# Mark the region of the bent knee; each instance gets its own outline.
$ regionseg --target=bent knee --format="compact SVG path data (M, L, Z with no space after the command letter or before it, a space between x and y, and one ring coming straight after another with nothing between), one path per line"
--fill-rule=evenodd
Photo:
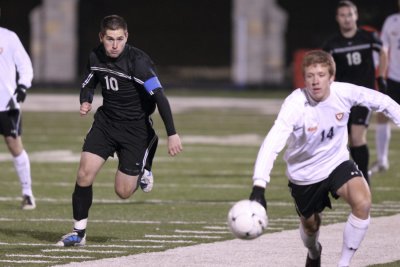
M119 198L123 199L127 199L131 196L133 195L134 191L130 190L131 191L125 190L119 190L115 189L115 192Z

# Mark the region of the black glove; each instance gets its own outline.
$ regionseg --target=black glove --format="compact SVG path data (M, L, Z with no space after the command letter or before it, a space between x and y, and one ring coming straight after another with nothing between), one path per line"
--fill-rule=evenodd
M376 79L378 86L378 88L381 93L386 93L387 87L387 83L385 79L381 76L380 76Z
M267 210L267 203L265 197L265 188L257 186L253 186L253 188L251 194L249 198L251 200L256 201L259 203Z
M24 101L26 97L26 88L27 90L26 86L22 85L18 85L16 89L15 90L14 95L16 95L16 99L18 103L23 102L24 102Z

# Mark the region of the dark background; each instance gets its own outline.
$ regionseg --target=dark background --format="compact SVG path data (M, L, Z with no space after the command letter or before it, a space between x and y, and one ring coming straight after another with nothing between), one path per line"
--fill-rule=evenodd
M135 1L117 0L80 0L78 5L79 19L78 28L79 44L77 72L78 76L86 63L88 52L99 43L98 34L100 21L105 15L116 14L121 15L127 20L130 35L129 42L149 53L158 66L192 66L229 67L231 63L232 48L231 41L232 37L231 18L233 4L232 0L205 0L199 1L177 0L162 1L158 0ZM282 0L276 1L288 14L288 22L286 35L286 56L285 61L288 67L291 63L294 50L302 48L318 48L327 37L337 30L335 19L335 8L338 0L308 0L302 1ZM16 32L29 52L30 38L29 13L36 6L41 4L41 0L0 0L1 11L0 26L8 28ZM379 30L382 26L385 17L398 11L397 0L359 0L354 2L359 8L359 24L373 26Z

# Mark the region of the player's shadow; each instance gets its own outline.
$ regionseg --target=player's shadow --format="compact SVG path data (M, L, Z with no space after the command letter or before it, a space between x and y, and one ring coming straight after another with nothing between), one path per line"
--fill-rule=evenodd
M28 236L37 240L45 242L55 243L61 239L62 233L56 233L47 231L29 230L14 229L4 228L0 228L0 233L6 236L13 237L17 237L17 239L23 239L22 235L23 236ZM109 241L111 237L109 236L90 236L90 241L94 243L104 243L109 242Z

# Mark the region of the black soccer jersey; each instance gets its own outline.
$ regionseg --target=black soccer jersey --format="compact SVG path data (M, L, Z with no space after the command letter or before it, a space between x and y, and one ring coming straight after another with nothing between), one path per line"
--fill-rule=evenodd
M324 50L332 54L336 64L336 74L335 81L346 82L370 88L375 88L375 67L373 55L373 51L381 52L382 47L382 43L376 33L370 32L362 29L358 29L354 37L350 38L345 38L339 33L330 38L323 46L323 50Z
M106 56L104 46L100 45L90 53L89 60L82 85L81 91L80 102L92 102L93 92L99 82L102 88L103 104L99 109L108 117L113 120L120 121L127 121L140 119L147 115L151 114L155 108L155 101L150 97L156 89L161 89L161 85L156 75L153 62L147 54L140 50L127 44L119 57L114 59Z

